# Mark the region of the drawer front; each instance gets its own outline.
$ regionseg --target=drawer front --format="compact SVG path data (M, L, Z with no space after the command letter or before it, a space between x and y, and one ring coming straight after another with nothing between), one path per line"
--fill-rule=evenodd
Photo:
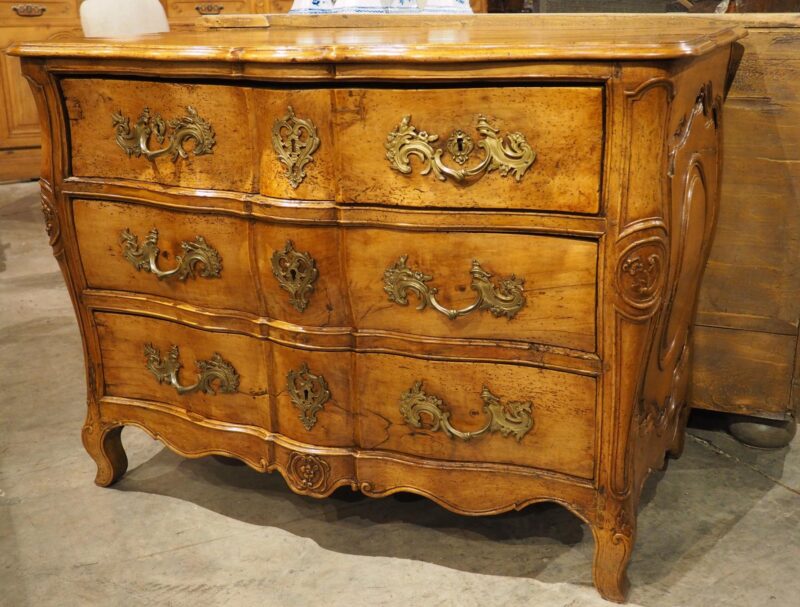
M73 200L73 213L80 255L88 287L135 292L170 298L203 307L226 309L235 308L245 312L258 313L259 307L250 261L247 223L241 220L215 215L194 215L190 213L169 211L141 205L103 201Z
M192 20L205 15L221 15L243 13L247 13L251 12L251 2L247 0L170 0L167 4L167 11L170 19L181 20Z
M53 19L76 18L77 14L76 8L78 3L73 0L65 0L61 1L55 0L33 1L29 2L17 0L0 0L0 22L4 25L34 25L40 22Z
M419 206L527 209L591 214L598 212L603 142L603 95L601 87L544 87L391 90L387 89L336 90L337 122L337 151L340 157L340 186L342 202Z
M229 86L90 79L65 79L62 84L68 114L72 157L72 174L77 176L131 179L179 186L249 192L254 189L254 155L255 139L250 121L245 89Z
M413 233L385 230L352 229L346 232L348 279L355 322L360 330L387 330L423 336L520 340L594 351L597 247L593 242L562 238L515 234L487 234L456 232L425 232Z
M549 470L585 478L593 477L594 452L596 381L592 378L554 371L492 364L425 361L386 355L358 356L356 389L360 400L359 430L363 448L386 450L438 460L513 464Z
M177 323L130 315L95 312L94 317L99 336L106 395L162 402L204 417L220 421L269 428L269 411L268 358L264 343L249 337L197 330ZM170 371L177 368L175 384L170 383ZM217 393L205 392L206 385ZM177 345L177 352L170 352Z

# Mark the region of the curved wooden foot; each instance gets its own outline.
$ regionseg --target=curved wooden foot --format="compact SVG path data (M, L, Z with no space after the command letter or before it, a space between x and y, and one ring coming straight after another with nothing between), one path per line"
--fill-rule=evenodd
M728 424L729 433L740 442L750 446L765 449L776 449L786 447L796 434L796 423L793 417L786 420L773 420L735 415L731 415Z
M94 460L97 466L97 472L95 480L96 485L105 487L114 483L126 472L128 463L121 439L122 426L111 426L97 423L90 412L82 431L82 441L87 452Z
M633 548L635 523L626 510L622 509L617 516L611 528L593 528L595 543L593 570L594 585L604 599L620 603L625 602L630 585L627 574L627 569Z

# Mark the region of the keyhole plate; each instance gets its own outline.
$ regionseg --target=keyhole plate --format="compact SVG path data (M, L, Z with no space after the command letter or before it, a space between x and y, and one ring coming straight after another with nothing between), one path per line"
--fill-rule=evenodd
M458 128L451 135L447 141L446 148L456 163L462 165L467 162L471 153L474 148L474 143L471 137Z

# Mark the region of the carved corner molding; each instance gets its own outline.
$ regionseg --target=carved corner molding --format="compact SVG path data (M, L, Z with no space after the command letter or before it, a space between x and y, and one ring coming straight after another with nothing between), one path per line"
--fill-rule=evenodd
M670 141L668 176L671 178L676 176L676 159L679 153L687 144L697 119L702 116L705 128L717 130L720 126L721 112L723 101L721 95L714 95L713 86L710 81L703 85L696 98L694 104L688 114L682 117Z
M518 183L535 161L536 155L523 134L518 132L508 133L506 142L499 136L500 130L491 125L488 118L482 115L478 116L476 128L481 139L476 142L460 128L453 131L445 144L444 148L434 148L432 144L439 140L439 135L419 130L411 124L411 115L406 115L395 129L388 134L385 144L387 159L391 168L405 175L412 174L411 157L416 156L423 164L420 174L427 175L432 172L438 180L445 181L450 176L455 182L474 181L495 170L504 177L511 174ZM472 167L464 167L476 147L483 151L485 157ZM446 150L459 168L450 168L441 160Z

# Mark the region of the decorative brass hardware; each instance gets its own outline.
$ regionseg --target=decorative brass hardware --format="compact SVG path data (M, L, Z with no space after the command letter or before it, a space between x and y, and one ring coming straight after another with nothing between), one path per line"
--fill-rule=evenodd
M178 374L182 364L179 359L179 349L177 345L172 345L166 358L162 359L160 351L149 342L144 347L147 368L160 383L169 384L175 388L180 395L200 391L210 394L215 394L214 381L218 382L220 393L237 393L239 385L239 377L232 365L221 357L219 353L214 353L210 360L200 360L195 362L198 372L198 378L194 384L187 386L181 385L178 378Z
M272 135L273 148L279 160L285 167L285 174L292 187L296 189L306 176L304 167L313 160L312 154L316 151L320 143L315 126L311 120L296 117L292 107L288 105L288 112L286 116L276 120L273 126Z
M492 171L497 169L505 178L510 172L518 183L534 162L536 154L527 142L525 136L518 132L510 133L507 137L507 144L498 135L500 130L490 125L487 118L481 114L477 121L477 131L484 138L476 142L461 130L455 130L446 143L446 149L459 165L465 164L476 145L486 153L484 159L473 167L452 169L442 162L443 150L434 148L431 144L439 139L438 135L422 131L418 132L410 123L411 116L405 116L397 127L388 136L385 144L387 160L392 168L404 174L411 174L410 157L416 156L424 163L420 175L426 175L432 172L440 181L445 181L448 176L459 182L475 180Z
M314 289L314 283L318 276L315 260L306 252L299 252L294 249L292 241L288 240L283 251L274 251L271 260L273 274L283 289L290 293L290 302L300 313L305 310L309 302L309 297Z
M300 410L299 418L306 429L310 430L317 423L316 413L323 409L323 405L329 400L331 395L326 380L320 375L311 374L307 364L303 363L299 371L291 370L287 375L287 388L293 405Z
M424 393L422 381L416 381L410 390L402 395L400 409L404 421L415 428L423 428L422 414L430 419L430 431L435 432L441 429L447 436L466 441L487 433L499 432L505 437L513 435L518 442L533 428L532 405L531 401L510 401L504 404L484 386L481 393L484 404L484 409L489 415L490 419L482 429L469 432L462 432L453 427L450 422L450 413L444 407L441 398Z
M195 10L201 15L218 15L224 10L224 6L222 5L210 3L206 3L202 4L195 5Z
M168 271L162 271L157 266L157 261L160 251L157 245L158 237L158 229L152 228L143 244L139 244L138 237L133 234L127 228L122 231L120 240L123 251L123 256L137 269L152 273L160 279L175 277L179 280L184 280L190 276L200 276L206 278L215 278L221 276L222 262L220 254L206 242L203 236L197 236L193 242L183 241L181 245L185 255L175 255L176 267ZM202 268L198 272L196 264L201 264Z
M47 8L44 6L32 4L25 4L21 5L16 5L11 8L19 17L40 17L46 12Z
M514 276L501 280L498 286L491 283L492 275L484 270L477 260L473 260L470 272L472 277L471 287L479 295L474 303L462 309L450 309L443 306L436 300L437 288L426 285L433 277L408 267L406 263L408 256L404 255L391 267L384 272L384 289L390 301L402 305L408 305L408 291L414 292L420 300L417 310L423 310L428 305L445 315L452 320L476 310L488 310L496 317L505 316L509 319L513 319L526 302L523 288L524 280Z
M213 153L213 148L216 143L213 127L205 120L201 118L193 107L187 106L187 115L166 122L158 113L152 115L148 106L144 109L132 130L130 126L130 120L120 112L112 114L112 124L115 129L117 145L129 156L144 157L150 160L169 154L174 163L179 157L185 159L189 156L183 146L187 140L194 140L193 155L198 156ZM149 150L149 137L153 134L160 145L165 141L168 127L173 129L166 147L156 150Z

